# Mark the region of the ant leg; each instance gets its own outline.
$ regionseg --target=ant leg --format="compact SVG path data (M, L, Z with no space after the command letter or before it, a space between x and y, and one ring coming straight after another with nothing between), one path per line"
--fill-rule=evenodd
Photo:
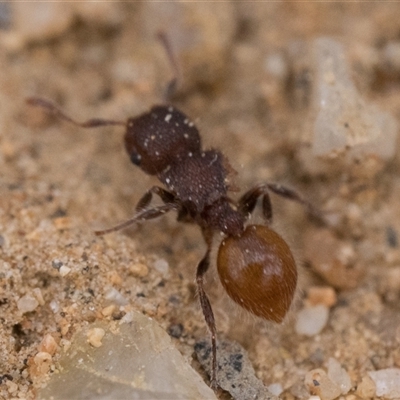
M259 197L263 196L262 204L263 210L263 215L267 223L270 224L272 223L272 206L269 194L266 188L262 185L258 185L247 192L239 199L238 205L238 209L241 213L247 217L253 212Z
M238 202L238 209L243 215L248 216L253 212L256 205L259 197L263 195L263 215L266 220L268 224L272 223L272 206L269 194L264 185L257 185L241 196Z
M73 125L85 128L93 128L103 126L113 125L117 125L126 126L126 122L113 120L97 119L99 118L90 119L84 122L78 122L66 114L55 104L49 100L43 98L37 97L30 97L26 99L27 104L32 105L30 106L40 107L44 109L49 113L53 114L57 117L66 121L73 124Z
M152 199L152 195L153 193L158 195L165 204L173 203L177 200L176 199L175 195L171 192L170 192L163 188L157 186L153 186L152 188L147 191L146 192L138 202L135 209L138 212L147 208L147 207L150 203Z
M196 275L196 280L198 292L200 303L205 320L209 330L211 334L212 356L211 379L211 385L214 389L217 385L216 372L217 372L216 337L216 327L215 320L211 305L209 300L205 292L204 287L204 276L208 269L210 264L210 257L212 237L212 233L203 231L203 235L206 241L207 245L207 250L205 255L198 265Z
M180 206L176 203L170 203L163 205L146 210L141 211L132 218L117 225L111 228L103 230L95 231L95 235L99 236L120 230L125 228L135 223L142 221L156 218L172 210L178 210Z
M323 218L321 212L317 209L309 202L302 197L299 193L294 190L278 184L272 183L259 186L264 186L276 194L283 197L301 204L306 208L307 213L318 220L322 222Z
M263 215L268 223L272 223L272 206L268 190L276 194L290 200L295 201L303 205L311 216L315 217L319 220L323 220L319 211L314 208L311 204L302 197L295 191L279 184L268 183L266 184L260 184L251 189L240 198L238 204L238 210L244 215L250 214L254 209L259 197L263 195Z

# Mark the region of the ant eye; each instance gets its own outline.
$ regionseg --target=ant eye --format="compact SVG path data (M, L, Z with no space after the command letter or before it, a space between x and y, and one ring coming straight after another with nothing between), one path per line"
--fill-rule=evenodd
M138 166L140 166L141 162L141 158L143 158L139 155L141 154L135 153L137 152L132 152L130 155L130 159L132 163Z
M276 322L282 322L292 302L297 282L297 272L295 262L287 243L275 232L266 226L256 225L249 225L241 236L230 236L223 240L218 251L217 267L221 282L229 296L238 304L255 315Z

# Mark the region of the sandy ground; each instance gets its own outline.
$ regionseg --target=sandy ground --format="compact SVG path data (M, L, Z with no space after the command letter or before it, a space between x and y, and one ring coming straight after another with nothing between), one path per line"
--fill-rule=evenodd
M303 377L314 368L327 368L329 358L335 358L349 374L353 386L342 398L353 399L369 397L357 388L368 379L368 371L400 366L399 296L400 282L400 254L397 237L400 227L398 156L389 160L361 159L359 163L337 167L333 159L321 173L312 170L302 151L302 123L309 118L311 77L306 65L300 74L291 54L298 43L307 47L318 36L330 36L345 44L349 67L361 96L398 118L400 114L400 61L394 56L385 63L384 51L390 43L399 50L400 9L397 4L230 3L152 4L46 4L23 4L2 8L0 99L0 398L34 398L35 385L57 368L57 358L74 333L93 320L120 318L132 308L155 318L173 337L175 345L190 360L195 342L207 334L197 301L194 280L195 267L206 249L197 227L177 223L173 215L104 237L95 237L93 230L108 227L131 216L142 193L157 182L131 164L122 144L122 128L78 129L25 104L26 96L37 95L52 99L79 120L95 117L125 120L162 101L163 92L172 72L155 34L159 28L169 33L181 64L183 83L173 103L194 119L202 133L205 147L220 147L238 173L237 185L244 190L259 182L274 181L294 187L321 210L329 210L336 223L322 232L306 215L301 206L273 197L275 228L290 243L298 263L301 277L294 307L283 326L275 327L246 315L228 300L212 271L207 282L216 316L219 338L237 340L247 349L258 376L265 384L280 383L283 399L308 398ZM329 317L321 332L309 337L295 332L295 314L313 300L313 289L324 287L322 298L316 301L328 308ZM57 344L49 367L38 368L34 360L40 350L50 351L42 341L49 333ZM335 266L325 274L317 266L321 258ZM321 255L325 241L334 248ZM333 260L336 249L342 253Z

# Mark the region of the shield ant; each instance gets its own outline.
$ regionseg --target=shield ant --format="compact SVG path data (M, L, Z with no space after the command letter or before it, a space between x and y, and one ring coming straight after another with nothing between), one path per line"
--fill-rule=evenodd
M174 72L174 78L169 82L166 92L166 104L153 106L148 112L124 121L100 119L90 119L84 122L77 122L50 101L36 97L27 98L27 104L38 106L78 127L93 128L109 125L119 125L125 127L125 147L132 162L148 174L156 176L164 187L153 186L141 197L136 206L136 214L130 219L109 229L96 231L96 235L102 235L125 228L135 223L159 217L170 211L177 211L177 221L196 223L200 228L207 247L205 254L197 266L196 279L199 300L205 321L211 334L212 353L211 386L217 387L217 364L216 325L212 308L204 287L205 274L209 268L213 237L216 232L222 233L223 239L219 247L217 258L217 270L222 285L231 299L249 312L266 320L281 323L291 306L297 283L297 271L295 261L288 244L271 227L272 217L271 192L304 205L310 214L319 214L297 192L275 183L260 184L247 191L235 202L227 193L232 189L227 182L228 175L234 171L228 161L218 149L202 149L200 134L193 122L182 112L168 104L168 100L177 88L180 76L178 65L165 34L161 33L159 37L162 42ZM260 197L262 201L262 211L265 225L246 224ZM153 195L158 195L163 204L158 206L150 206Z

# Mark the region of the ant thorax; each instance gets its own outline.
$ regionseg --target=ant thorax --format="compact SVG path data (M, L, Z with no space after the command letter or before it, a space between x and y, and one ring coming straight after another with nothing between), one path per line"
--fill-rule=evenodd
M206 206L210 205L220 198L226 195L227 189L225 182L225 172L222 161L222 156L220 152L213 150L209 150L198 153L188 152L186 158L182 159L176 159L163 171L158 176L161 182L165 184L169 190L175 193L184 206L198 214L202 212Z

